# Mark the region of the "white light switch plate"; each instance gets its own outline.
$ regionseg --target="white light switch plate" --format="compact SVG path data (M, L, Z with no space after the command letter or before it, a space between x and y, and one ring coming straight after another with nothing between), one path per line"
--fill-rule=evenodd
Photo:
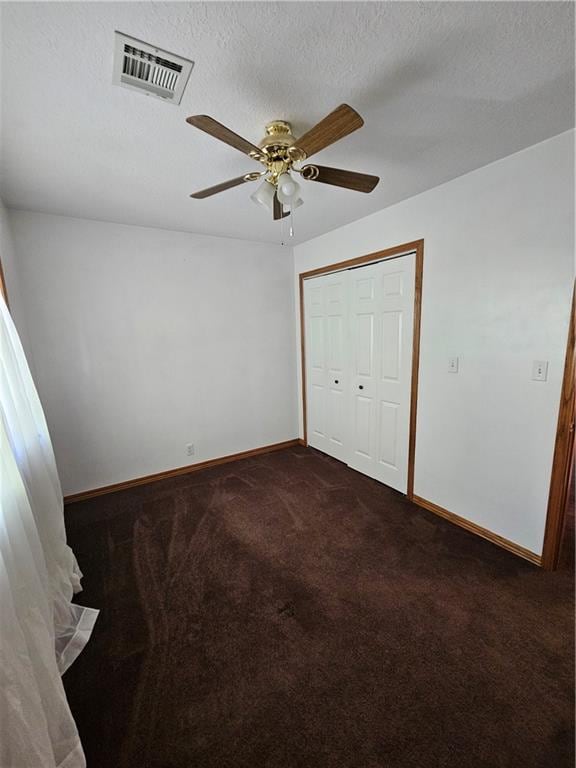
M458 373L459 367L459 358L456 356L452 357L450 357L448 361L448 371L452 373Z
M547 381L548 365L548 361L533 361L532 374L532 381Z

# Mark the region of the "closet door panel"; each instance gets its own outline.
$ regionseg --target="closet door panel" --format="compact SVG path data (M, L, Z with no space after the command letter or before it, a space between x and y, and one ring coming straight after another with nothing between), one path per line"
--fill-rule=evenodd
M312 317L310 320L310 364L313 371L320 371L324 370L325 360L324 325L324 321L322 317Z
M312 285L307 292L306 299L307 318L306 331L307 367L307 388L309 405L307 414L308 418L308 428L310 443L321 444L326 440L325 392L325 357L324 297L322 287Z
M310 406L308 414L309 428L309 443L320 441L320 445L326 439L325 418L325 392L323 386L312 383L310 390Z
M384 311L381 317L381 379L384 381L399 381L401 356L402 350L401 346L402 334L402 313L398 311Z
M328 366L334 373L338 372L343 373L345 364L344 355L344 336L343 317L340 315L331 315L327 316Z
M374 337L374 315L372 311L360 314L356 314L356 324L355 343L353 355L355 362L355 375L369 379L373 376Z
M404 493L407 489L407 481L411 380L415 262L414 253L382 262L380 279L377 287L379 327L378 372L378 407L377 458L373 477Z
M306 281L304 287L305 308L308 441L310 445L343 461L347 460L346 434L347 430L347 332L348 317L347 302L347 272L319 276Z
M407 482L411 383L415 254L408 254L397 258L311 279L305 282L306 369L308 432L309 444L347 463L352 467L402 492L406 492Z
M376 412L377 380L376 371L377 299L376 294L378 273L377 264L349 271L351 303L350 310L351 343L350 356L350 372L351 402L349 424L349 439L350 443L349 466L372 476L375 460L376 438Z
M329 439L331 442L343 449L346 441L346 404L343 390L332 388L329 394L329 414L328 423L330 428Z
M355 396L355 409L354 418L355 428L353 438L353 453L355 458L351 462L352 467L354 461L359 462L366 460L371 463L373 460L373 440L372 436L373 408L374 404L372 398L363 396Z
M381 327L380 346L379 412L377 437L378 443L378 463L397 471L398 427L398 401L394 396L390 401L390 389L387 384L398 382L400 373L400 366L402 351L402 313L396 310L382 312L380 319Z
M328 380L329 440L340 448L339 458L345 442L346 416L346 403L344 395L344 381L347 375L345 353L345 334L344 319L345 313L344 298L342 297L337 304L333 302L328 302L328 314L326 320L327 328ZM339 288L344 289L344 285L340 283Z
M351 353L350 466L401 491L406 493L408 452L414 275L414 254L351 270L351 302L350 317L352 346Z
M398 404L380 400L379 405L378 446L378 460L380 464L384 464L393 469L397 469L397 438Z
M311 316L309 322L309 348L310 394L311 406L309 410L310 431L314 440L324 441L326 439L324 390L325 370L325 341L322 292L314 289L311 296Z

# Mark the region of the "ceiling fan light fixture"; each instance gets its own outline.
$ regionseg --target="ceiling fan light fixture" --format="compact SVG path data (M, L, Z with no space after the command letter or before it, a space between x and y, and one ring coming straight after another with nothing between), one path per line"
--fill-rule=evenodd
M255 192L251 196L251 200L255 203L260 205L270 210L272 209L275 192L274 186L265 179Z
M266 177L251 198L254 202L271 211L274 222L292 215L294 209L302 205L299 185L292 174L297 173L307 182L317 182L365 193L371 193L380 180L377 176L318 165L301 165L306 159L359 129L364 123L362 117L347 104L342 104L302 136L295 138L289 122L277 119L266 125L266 135L257 147L208 115L194 115L185 119L189 124L239 151L264 165L265 169L259 172L251 172L192 194L192 198L203 199L245 183Z
M278 180L277 195L281 203L288 205L299 195L300 188L297 182L291 177L289 173L284 173L279 176Z

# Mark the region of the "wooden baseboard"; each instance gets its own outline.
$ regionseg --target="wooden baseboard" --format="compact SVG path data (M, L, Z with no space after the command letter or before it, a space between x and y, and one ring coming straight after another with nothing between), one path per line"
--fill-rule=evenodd
M521 546L445 509L434 503L413 494L411 500L417 505L440 516L457 525L524 559L538 566L541 566L541 556Z
M297 443L298 441L298 444L304 447L307 447L307 445L306 441L302 438L298 438Z
M306 442L302 437L278 443L269 445L165 471L94 489L81 492L64 497L64 504L70 504L103 495L132 488L141 485L191 473L247 458L272 452L299 445L306 447ZM410 500L419 506L440 516L447 520L536 565L541 566L541 557L527 549L496 534L429 501L416 495L412 495Z
M269 445L189 465L110 485L65 496L64 503L68 504L119 491L145 484L182 475L251 457L276 451L302 444L301 440L293 439L283 442Z

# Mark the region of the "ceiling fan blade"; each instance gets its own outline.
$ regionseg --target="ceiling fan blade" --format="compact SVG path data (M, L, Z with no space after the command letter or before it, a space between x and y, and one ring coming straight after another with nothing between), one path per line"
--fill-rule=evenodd
M212 118L206 115L189 116L186 120L189 124L203 131L249 156L258 159L264 156L261 150L226 127Z
M371 192L379 182L379 177L366 174L318 165L314 164L313 166L304 166L303 171L307 168L318 168L318 176L309 178L310 180L342 187L356 191L367 193Z
M206 189L200 191L190 195L190 197L197 199L202 199L209 197L218 193L242 184L253 179L249 179L249 174L235 178Z
M276 192L273 199L273 220L279 220L289 215L289 211L284 211L283 205L278 199Z
M295 146L303 151L309 157L358 129L364 124L362 117L352 108L346 104L342 104L296 141Z

